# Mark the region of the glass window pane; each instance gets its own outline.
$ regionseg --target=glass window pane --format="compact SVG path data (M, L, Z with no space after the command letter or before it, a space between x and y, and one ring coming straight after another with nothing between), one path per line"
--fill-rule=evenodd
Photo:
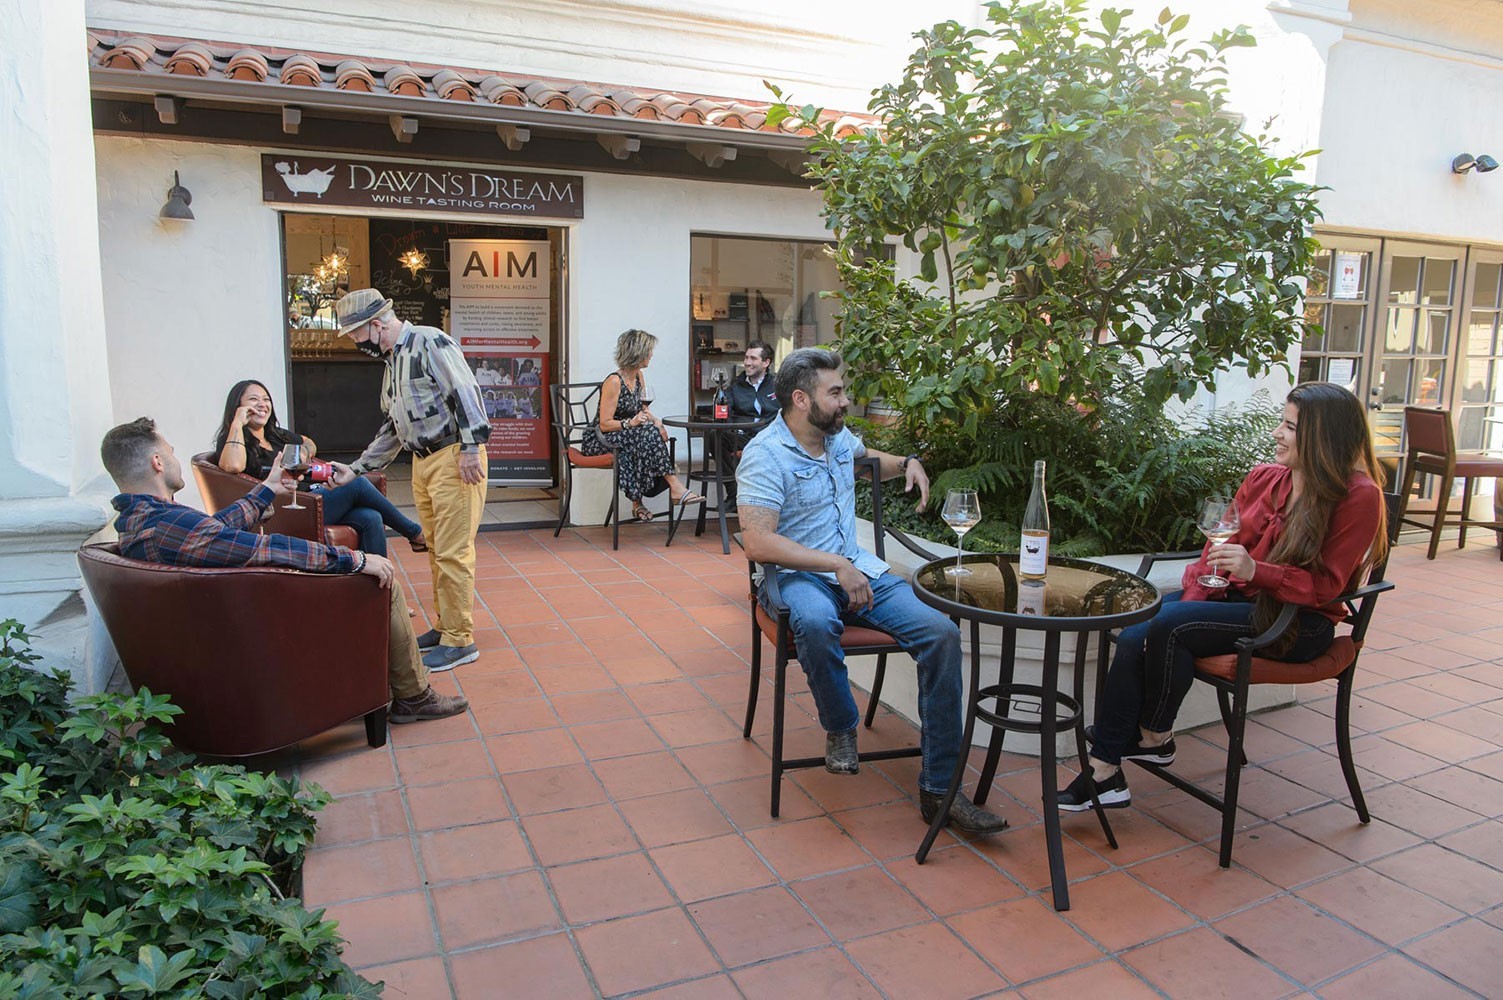
M1462 451L1477 451L1482 449L1484 407L1467 407L1462 409L1459 415L1457 434L1457 450Z
M1409 380L1412 364L1409 360L1391 359L1383 362L1380 378L1380 402L1386 404L1405 404L1410 401L1409 390Z
M1417 304L1421 258L1411 257L1393 257L1390 280L1389 302L1396 304Z
M1413 350L1414 330L1419 310L1392 308L1388 312L1388 327L1384 348L1390 352L1409 353Z
M1444 377L1445 361L1438 359L1414 361L1417 377L1415 389L1414 405L1433 406L1440 404Z
M1445 258L1425 258L1423 272L1422 303L1432 305L1448 305L1451 301L1453 277L1456 261Z
M1493 454L1503 453L1503 408L1495 405L1488 408L1483 419L1484 425L1484 435L1483 448Z
M1327 350L1333 352L1356 352L1361 350L1361 333L1365 307L1360 305L1346 305L1332 305L1326 327L1326 338Z
M1473 301L1476 306L1483 307L1500 305L1499 292L1500 276L1503 276L1503 264L1491 263L1480 263L1476 265Z
M1448 334L1450 315L1449 311L1435 310L1425 310L1426 325L1421 334L1421 339L1417 347L1418 353L1443 354L1448 353Z
M1322 359L1315 357L1302 357L1300 361L1297 382L1302 383L1321 380Z
M1322 297L1328 294L1331 255L1329 251L1321 250L1312 256L1306 295L1312 297Z
M1475 312L1471 314L1467 342L1467 353L1472 356L1485 356L1493 353L1494 336L1498 321L1498 314L1489 312Z
M1375 449L1381 452L1392 452L1400 450L1403 422L1403 411L1376 411L1371 413L1371 427Z
M1492 403L1503 403L1503 362L1494 361L1492 367L1485 397ZM1503 416L1503 413L1494 413L1493 416Z
M1318 351L1322 349L1323 336L1315 327L1324 323L1325 306L1317 303L1307 303L1304 312L1304 319L1305 327L1301 347L1302 351Z
M1462 400L1469 402L1485 402L1488 398L1488 379L1491 363L1485 359L1480 361L1470 361L1465 363L1462 391Z

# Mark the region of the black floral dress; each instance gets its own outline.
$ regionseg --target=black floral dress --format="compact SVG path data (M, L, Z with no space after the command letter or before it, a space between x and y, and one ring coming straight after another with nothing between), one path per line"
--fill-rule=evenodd
M667 488L666 476L674 470L668 447L656 425L650 422L613 431L600 430L598 415L592 426L593 433L585 434L581 449L587 455L602 455L616 448L619 481L622 490L631 501L638 502L644 496L656 496ZM623 422L637 415L643 408L640 396L640 379L636 387L631 386L616 372L606 377L616 377L621 383L614 419Z

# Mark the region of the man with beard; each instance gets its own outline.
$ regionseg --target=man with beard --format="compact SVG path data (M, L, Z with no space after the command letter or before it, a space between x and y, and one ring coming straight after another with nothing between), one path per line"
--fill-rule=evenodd
M840 373L841 356L823 348L795 350L783 363L775 379L781 414L745 447L738 473L740 521L747 558L779 566L778 587L790 611L796 650L827 737L824 767L833 774L856 774L859 768L856 727L860 717L849 684L839 637L848 623L888 632L917 661L921 734L920 810L926 824L934 819L959 759L963 724L960 633L953 621L919 601L910 584L856 542L853 461L867 456L878 458L882 479L904 475L908 492L918 488L919 511L928 503L929 479L916 455L901 457L870 449L843 425L849 404ZM984 834L1002 831L1007 822L958 794L949 812L948 823L963 832Z
M479 658L473 635L475 537L485 505L487 462L485 444L491 432L477 380L456 343L439 329L416 326L396 318L392 302L373 288L350 291L335 304L340 336L349 336L361 352L386 362L380 400L385 419L376 437L352 465L335 463L334 484L342 485L364 472L386 467L404 450L411 451L413 494L428 547L437 611L436 627L417 637L425 665L432 671L445 671Z

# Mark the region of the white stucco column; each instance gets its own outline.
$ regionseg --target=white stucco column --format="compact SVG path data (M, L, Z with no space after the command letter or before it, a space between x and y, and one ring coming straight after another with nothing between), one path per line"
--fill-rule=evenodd
M0 33L0 143L7 161L0 173L0 617L13 617L42 635L43 664L72 670L82 694L100 689L109 665L89 635L77 596L81 585L74 554L80 544L107 523L111 490L98 461L98 444L112 417L104 325L93 147L83 0L57 0L43 4L5 0L0 5L7 26Z

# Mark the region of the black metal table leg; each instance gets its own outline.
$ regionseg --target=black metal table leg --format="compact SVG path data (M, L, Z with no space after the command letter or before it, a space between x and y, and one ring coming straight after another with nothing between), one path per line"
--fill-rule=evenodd
M1041 704L1041 733L1040 760L1044 822L1055 909L1059 911L1066 911L1070 908L1057 798L1058 790L1056 759L1056 716L1053 704ZM1058 632L1045 632L1041 686L1044 692L1057 691L1058 679L1060 636Z
M1006 734L1006 728L993 726L986 756L973 800L978 805L983 805L987 800L998 768ZM998 684L1010 688L1014 681L1016 645L1016 629L1004 626ZM979 621L972 620L972 641L974 646L979 640ZM1008 705L999 705L998 711L1002 716L1010 715L1010 698ZM976 689L973 685L973 697Z
M716 446L715 477L717 494L716 501L717 515L724 554L730 554L730 543L725 506L726 506L726 494L723 457L728 443L719 429L713 431Z
M1072 687L1074 696L1083 708L1081 716L1074 728L1079 762L1083 773L1091 767L1085 739L1084 704L1084 681L1083 674L1086 657L1086 649L1089 633L1076 633L1075 674ZM1112 848L1117 850L1118 844L1105 811L1093 786L1092 791L1093 809ZM1105 633L1098 633L1098 641L1103 647L1107 641Z

